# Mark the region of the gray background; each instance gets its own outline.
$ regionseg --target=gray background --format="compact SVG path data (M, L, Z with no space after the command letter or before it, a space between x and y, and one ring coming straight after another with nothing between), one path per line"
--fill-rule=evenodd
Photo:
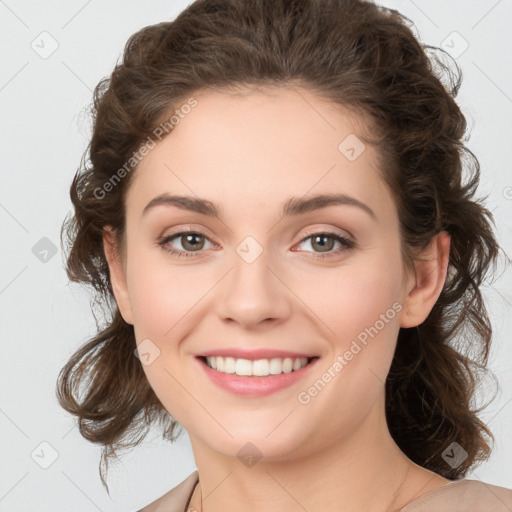
M91 125L82 110L89 104L93 87L104 75L109 75L129 36L143 26L174 18L188 3L179 1L115 2L51 0L47 2L0 0L0 122L1 158L0 217L3 249L0 253L0 346L0 511L92 511L135 510L156 498L188 476L196 468L186 432L175 446L161 441L157 432L121 460L109 473L111 500L102 487L98 472L100 448L81 438L72 418L60 408L54 395L56 374L76 348L94 333L95 327L86 292L77 285L68 285L58 238L61 223L71 208L68 189L88 140ZM465 76L459 100L471 128L470 148L477 154L483 169L480 195L489 194L487 205L495 215L498 237L507 254L512 255L512 179L510 153L512 127L511 0L489 1L404 0L382 3L400 10L415 22L420 38L429 44L441 45L456 55ZM496 447L491 459L467 477L512 488L512 436L506 434L512 423L512 324L511 269L506 271L485 291L496 335L490 362L503 390L482 416L496 435ZM54 43L59 45L51 55L43 55L51 50Z

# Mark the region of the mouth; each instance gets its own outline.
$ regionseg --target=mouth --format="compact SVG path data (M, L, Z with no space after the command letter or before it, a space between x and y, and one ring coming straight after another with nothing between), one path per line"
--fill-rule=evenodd
M266 377L276 375L294 373L308 366L318 359L318 356L308 357L280 357L256 359L248 359L231 357L211 356L196 356L202 363L210 369L219 373L235 375L242 377Z
M207 380L223 391L235 396L251 399L262 398L295 385L300 381L310 376L320 358L316 356L310 357L275 357L268 359L261 359L262 355L250 354L253 359L236 358L231 356L210 356L206 354L195 357Z

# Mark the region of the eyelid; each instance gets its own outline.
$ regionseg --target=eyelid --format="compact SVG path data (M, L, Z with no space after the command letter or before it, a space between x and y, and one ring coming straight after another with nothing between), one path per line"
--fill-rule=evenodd
M181 226L173 230L172 228L170 232L163 231L168 234L163 234L158 238L160 239L174 237L174 236L186 233L191 233L201 235L209 240L213 243L216 243L212 239L213 237L207 233L205 228L201 227L196 228L191 225Z
M355 243L354 237L347 231L348 237L343 233L333 230L333 228L328 228L323 230L320 228L313 228L308 230L301 235L299 242L303 242L307 238L312 235L318 234L322 234L337 235L347 239L354 243ZM213 243L217 243L212 240L210 236L205 233L200 229L196 229L189 226L186 227L177 229L177 230L168 234L159 236L159 239L170 238L180 234L187 233L191 233L198 234L206 238Z
M209 241L214 247L219 245L214 241L210 235L205 233L202 228L194 228L190 226L186 227L181 227L176 230L158 237L158 243L167 240L166 244L167 243L172 240L175 240L186 234L195 234L200 236ZM204 252L204 249L196 252ZM190 253L194 253L191 250Z
M302 252L311 253L313 259L325 259L338 256L343 252L357 247L355 240L351 234L348 236L336 230L338 228L326 228L324 229L316 227L303 232L300 239L293 247L302 243L316 235L325 235L335 240L343 246L335 250L323 253L319 253L312 251L299 251ZM218 244L212 240L209 235L205 234L202 229L196 229L190 226L181 227L175 231L158 238L157 244L165 251L178 257L182 256L199 258L203 256L206 250L202 249L198 251L189 251L171 248L169 249L165 247L167 244L185 234L190 233L198 235L206 239L214 246L218 246Z
M302 232L299 242L301 242L313 235L319 234L336 235L345 239L346 239L355 245L355 239L349 231L344 230L344 233L340 231L336 228L314 228L310 230L306 230L303 234Z
M352 236L347 236L331 229L316 229L302 234L301 239L294 247L303 243L311 239L315 236L319 236L323 235L334 240L341 245L338 249L326 252L304 251L300 251L311 255L306 257L316 260L327 260L339 258L344 256L344 253L349 252L358 247ZM293 253L298 251L292 249Z

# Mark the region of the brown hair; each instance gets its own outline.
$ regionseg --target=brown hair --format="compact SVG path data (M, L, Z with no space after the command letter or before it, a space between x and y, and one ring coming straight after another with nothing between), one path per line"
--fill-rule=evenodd
M491 432L478 417L472 401L481 377L491 372L486 368L491 339L491 327L480 288L500 250L492 230L493 216L474 196L479 180L479 162L465 145L466 121L455 101L462 75L455 61L451 69L442 50L419 43L413 34L410 21L397 12L360 0L196 0L173 20L146 27L129 37L122 60L94 89L92 138L69 190L75 214L62 224L68 241L67 272L70 280L93 286L96 303L109 309L105 325L72 356L60 373L56 391L61 407L78 417L80 433L88 440L102 445L105 465L118 448L138 445L155 421L162 422L164 438L173 440L180 427L164 408L150 386L134 351L136 345L133 327L122 319L114 298L102 242L103 228L112 225L122 250L125 225L125 196L134 171L129 172L105 193L105 183L123 166L169 114L195 92L211 87L299 85L337 104L368 114L381 158L381 170L398 207L404 263L411 264L418 249L425 248L434 235L445 230L451 237L448 277L440 296L426 320L417 327L400 329L396 350L386 384L386 416L391 434L402 451L415 463L451 479L462 478L471 467L490 456ZM455 440L469 455L457 468L443 461L442 451ZM79 398L80 387L85 386L85 394Z

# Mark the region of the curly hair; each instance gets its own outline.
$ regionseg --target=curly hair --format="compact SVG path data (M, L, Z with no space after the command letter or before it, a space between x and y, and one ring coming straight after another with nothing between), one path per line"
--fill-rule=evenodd
M145 141L155 140L156 128L191 95L211 87L264 86L301 86L338 105L366 114L372 122L371 133L379 150L380 170L397 206L404 263L411 266L419 250L427 246L433 236L445 230L451 239L447 278L441 294L426 320L415 328L401 328L386 384L386 416L391 435L402 451L415 463L450 479L462 478L475 464L490 457L493 435L479 417L473 398L484 375L492 374L487 366L492 330L480 289L500 251L493 233L493 216L475 196L480 174L479 161L467 147L466 120L455 100L461 83L461 70L441 49L420 43L413 33L413 23L397 11L359 0L196 0L173 20L145 27L128 38L122 58L109 77L104 78L96 85L92 107L93 135L69 189L74 212L62 225L61 244L67 243L67 274L70 280L92 286L96 303L105 308L105 326L97 325L98 333L79 348L59 373L56 391L60 406L77 417L81 436L103 446L102 460L106 465L118 448L138 445L154 422L161 422L164 439L174 440L181 427L164 408L150 386L134 350L136 346L133 326L124 322L114 298L101 236L106 226L112 227L122 250L125 227L125 196L134 174L133 156ZM469 455L458 467L451 467L442 458L443 450L455 440ZM125 170L113 185L113 170ZM105 485L100 461L100 478Z

